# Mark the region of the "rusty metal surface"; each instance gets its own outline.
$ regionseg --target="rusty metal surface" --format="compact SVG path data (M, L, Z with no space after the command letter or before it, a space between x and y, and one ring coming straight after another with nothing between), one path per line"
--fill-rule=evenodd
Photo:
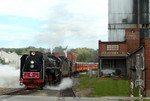
M137 0L109 0L108 6L109 12L108 11L109 19L109 24L118 24L122 23L131 24L136 24L137 22L137 7L136 3L137 5Z
M145 38L150 37L150 33L149 35L150 29L150 0L109 0L108 7L109 13L108 11L109 19L108 17L109 22L108 27L109 29L108 40L113 42L114 41L124 41L125 39L125 29L128 28L140 28L141 35L140 33L141 39Z
M14 97L18 95L28 95L32 93L37 92L37 89L27 90L24 88L20 89L19 89L8 92L4 93L0 96L2 96L1 98L0 97L0 101L5 101ZM3 96L2 95L5 95Z
M5 93L2 95L27 95L38 91L38 89L35 89L27 90L24 88L22 89L20 89L8 92L9 93Z
M148 24L149 22L149 0L140 0L140 24Z
M142 39L150 37L150 29L140 29L140 38Z
M13 91L6 93L2 94L5 95L14 95L25 90L24 88L22 89L21 89Z
M138 24L138 17L139 19L139 24L146 24L150 23L150 17L149 19L150 11L150 0L140 0L138 4L138 0L109 0L109 5L108 3L109 7L108 5L109 13L108 11L109 17L109 24L123 24L121 23L130 24ZM139 12L139 17L138 15Z
M137 28L137 24L109 24L108 27L110 29L115 29L128 28Z

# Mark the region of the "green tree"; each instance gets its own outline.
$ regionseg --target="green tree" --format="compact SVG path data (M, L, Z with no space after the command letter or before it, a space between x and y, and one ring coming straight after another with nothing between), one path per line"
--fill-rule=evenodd
M53 52L64 53L65 48L61 47L63 46L57 46L59 47L55 47L53 51Z
M71 49L71 52L75 52L75 53L79 54L77 58L77 61L80 62L98 62L98 50L96 50L89 48L77 48L75 49Z
M98 49L96 50L89 48L77 48L75 49L71 49L70 52L74 52L78 54L79 54L77 58L77 61L80 62L98 62ZM31 46L24 48L0 48L0 50L2 50L6 52L16 52L18 55L29 54L30 51L39 51L43 53L44 53L49 49L42 48L38 48ZM54 52L56 52L63 53L64 51L67 47L63 48L62 46L57 46L59 47L55 47L53 51Z
M32 46L28 46L30 47L22 48L0 48L0 50L2 50L8 53L9 52L16 52L18 55L29 54L30 51L40 51L44 53L46 49L42 48L36 48Z

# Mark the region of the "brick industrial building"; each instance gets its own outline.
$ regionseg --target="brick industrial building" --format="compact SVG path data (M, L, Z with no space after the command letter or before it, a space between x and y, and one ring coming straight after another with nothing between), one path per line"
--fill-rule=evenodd
M126 40L121 42L103 42L99 41L99 59L100 67L104 67L101 69L110 69L110 70L112 69L116 71L117 70L121 72L121 75L126 75L128 71L127 68L127 59L128 61L127 57L134 52L139 48L140 48L139 37L139 30L137 29L126 29Z
M142 71L141 76L142 74L141 79L145 80L144 81L143 88L144 88L144 92L146 96L150 96L150 17L149 18L150 13L149 9L150 5L150 0L109 0L108 7L109 7L108 16L109 21L108 27L109 31L108 36L108 42L103 42L99 40L99 67L101 71L105 70L105 69L113 71L117 74L124 75L128 76L131 79L135 81L137 77L137 72L135 71L130 70L130 68L134 68L137 66L137 62L140 62L140 68L144 68L142 69L149 68L145 71ZM140 60L142 61L137 61L137 54L141 55L140 56Z
M139 54L140 54L141 58L141 68L150 68L150 38L147 38L143 39L140 43L139 30L140 29L126 29L126 40L122 42L103 42L99 41L99 62L100 70L103 70L108 69L117 71L118 69L121 73L121 75L127 76L135 81L136 77L136 72L134 71L132 71L129 69L136 66L136 55ZM144 81L144 85L146 96L150 96L150 69L146 69L148 70L142 72L142 78Z

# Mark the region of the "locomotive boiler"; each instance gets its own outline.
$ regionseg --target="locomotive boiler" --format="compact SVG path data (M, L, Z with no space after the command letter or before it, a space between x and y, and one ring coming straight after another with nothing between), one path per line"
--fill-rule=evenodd
M60 58L53 55L47 55L37 51L32 51L31 50L30 55L23 55L21 58L20 76L20 83L21 85L24 84L26 88L42 88L44 85L49 84L55 84L61 81L62 76L66 74L63 74L68 72L63 72L63 70L71 70L69 69L63 69L66 68L71 68L70 61L69 64L66 60L68 59L64 58L64 60L61 56ZM64 62L65 61L67 62Z

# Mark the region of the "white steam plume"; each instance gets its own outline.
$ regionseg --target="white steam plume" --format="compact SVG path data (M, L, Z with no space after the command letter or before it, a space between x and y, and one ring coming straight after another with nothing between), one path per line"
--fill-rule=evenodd
M52 53L54 48L55 47L63 44L63 42L62 38L63 40L62 36L64 36L59 34L61 33L55 32L41 32L43 33L39 33L36 37L35 35L35 38L38 44L40 44L48 46L50 49Z
M73 82L71 78L64 78L58 86L48 86L44 87L47 89L56 90L63 90L69 88L71 88L73 86Z
M1 65L0 63L0 87L3 88L19 88L22 86L19 86L19 78L20 70L16 70L15 67L12 67L8 65Z
M51 55L53 52L53 47L52 44L50 49Z

